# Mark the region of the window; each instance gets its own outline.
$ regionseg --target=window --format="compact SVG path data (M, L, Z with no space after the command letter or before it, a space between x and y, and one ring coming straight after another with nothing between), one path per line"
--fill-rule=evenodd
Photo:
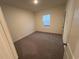
M50 27L50 15L44 15L42 20L43 22L43 26L46 27Z

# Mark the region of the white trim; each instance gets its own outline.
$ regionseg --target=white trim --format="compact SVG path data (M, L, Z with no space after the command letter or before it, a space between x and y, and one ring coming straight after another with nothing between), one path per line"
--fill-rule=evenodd
M69 44L67 44L67 48L65 45L64 49L65 47L65 57L68 59L73 58L71 59L75 59L75 58L72 52L71 48ZM65 59L65 58L64 57L64 59Z
M75 58L72 52L70 45L68 43L68 48L72 57L72 59L76 59Z
M31 31L30 33L26 33L22 35L17 38L16 38L14 42L15 42L31 34L36 31Z
M67 56L66 46L64 46L64 55L63 59L67 59L68 55Z

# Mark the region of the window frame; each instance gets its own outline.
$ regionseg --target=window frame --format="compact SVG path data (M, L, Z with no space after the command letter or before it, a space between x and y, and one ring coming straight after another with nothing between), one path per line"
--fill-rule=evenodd
M42 23L44 28L50 28L51 24L51 14L45 14L43 15L42 16ZM45 25L44 20L43 16L44 18L46 16L50 16L49 19L49 24L47 25Z

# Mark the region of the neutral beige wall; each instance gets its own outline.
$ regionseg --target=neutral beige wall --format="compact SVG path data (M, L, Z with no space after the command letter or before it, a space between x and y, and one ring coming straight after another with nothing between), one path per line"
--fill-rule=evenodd
M0 29L0 59L9 59L10 58L11 59L18 59L18 56L15 49L11 36L6 23L5 20L2 10L1 5L0 7L0 26L1 24ZM10 57L8 58L6 57ZM1 50L1 48L2 48L2 49ZM7 54L7 55L6 56L6 54ZM4 58L1 58L2 57Z
M75 9L73 19L71 30L69 38L69 42L71 50L75 59L79 59L79 0L75 0L76 4L75 2Z
M55 33L62 34L63 32L63 26L64 22L65 8L63 7L56 7L58 8L54 8L46 10L42 10L38 12L37 11L35 15L36 17L36 31L40 31L45 32ZM51 15L51 24L49 28L45 28L43 25L42 20L42 16L45 15L46 15L49 14Z
M64 34L64 39L68 40L66 41L68 45L67 48L67 50L66 50L69 57L69 58L74 59L79 59L79 0L68 0L68 4L67 13L66 21L67 21L65 24L66 27L64 32L65 36Z
M34 26L34 14L32 12L25 10L13 7L8 6L4 6L2 7L5 18L11 33L13 38L13 41L16 41L22 38L23 37L24 37L35 31Z
M74 0L68 0L68 2L66 8L66 12L65 23L63 36L63 42L66 43L67 42L70 31L72 22L74 11Z

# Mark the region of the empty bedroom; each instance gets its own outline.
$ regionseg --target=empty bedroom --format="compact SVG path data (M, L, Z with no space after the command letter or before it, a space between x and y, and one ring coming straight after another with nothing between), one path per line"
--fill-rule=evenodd
M63 59L64 55L64 45L67 45L63 43L63 36L64 28L65 20L66 12L67 0L3 0L1 1L0 2L2 3L0 3L4 18L10 33L12 40L12 41L14 45L16 54L18 57L18 59Z

